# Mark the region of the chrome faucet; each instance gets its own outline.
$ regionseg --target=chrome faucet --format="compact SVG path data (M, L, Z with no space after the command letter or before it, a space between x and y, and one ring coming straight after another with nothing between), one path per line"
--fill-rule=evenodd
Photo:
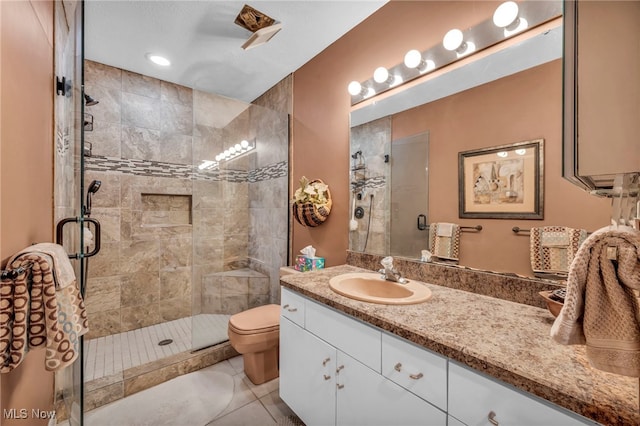
M384 268L379 270L382 279L384 279L388 281L397 282L401 284L405 284L408 283L408 280L402 277L399 271L393 267L393 257L389 256L382 259L381 263Z

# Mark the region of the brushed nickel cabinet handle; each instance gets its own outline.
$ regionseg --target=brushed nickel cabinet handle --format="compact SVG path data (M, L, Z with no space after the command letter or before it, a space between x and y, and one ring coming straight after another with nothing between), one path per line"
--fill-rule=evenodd
M287 309L289 312L296 312L297 310L297 308L291 308Z
M341 365L337 367L336 372L337 373L339 373L340 370L344 369L344 365Z
M344 387L345 386L341 384L337 384L337 388L339 389L343 389Z
M291 305L287 304L286 304L281 308L286 309Z
M394 368L397 372L401 372L402 363L401 365L401 363L397 363L394 367Z
M331 377L331 376L324 374L323 376L325 381L330 379Z
M411 374L408 376L412 379L417 380L423 377L423 373L419 373L417 374Z
M327 366L326 365L330 360L330 358L327 358L323 360L322 363L323 366Z
M488 421L494 426L498 426L499 424L499 422L495 419L496 415L496 413L492 411L490 411L490 412L488 415Z

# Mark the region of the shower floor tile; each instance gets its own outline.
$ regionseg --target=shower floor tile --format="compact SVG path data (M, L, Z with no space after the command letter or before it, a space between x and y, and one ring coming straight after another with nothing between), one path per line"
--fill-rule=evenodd
M188 317L130 331L84 341L84 377L87 382L120 373L127 369L180 353L202 348L228 340L227 333L228 322L230 315L216 314L200 314L193 317ZM158 345L161 341L169 339L173 341L166 345Z

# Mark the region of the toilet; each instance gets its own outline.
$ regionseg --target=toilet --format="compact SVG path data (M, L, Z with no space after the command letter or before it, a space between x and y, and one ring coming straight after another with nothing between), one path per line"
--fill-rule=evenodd
M245 375L255 384L262 384L279 376L278 364L279 350L279 328L280 306L275 304L271 304L249 309L231 316L229 320L228 329L229 340L232 347L243 356Z

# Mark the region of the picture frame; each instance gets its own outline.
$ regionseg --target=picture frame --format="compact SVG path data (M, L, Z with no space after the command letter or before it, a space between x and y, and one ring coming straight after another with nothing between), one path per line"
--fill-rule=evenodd
M544 174L544 139L536 139L512 144L459 152L459 218L526 219L544 219L544 196L543 192Z

